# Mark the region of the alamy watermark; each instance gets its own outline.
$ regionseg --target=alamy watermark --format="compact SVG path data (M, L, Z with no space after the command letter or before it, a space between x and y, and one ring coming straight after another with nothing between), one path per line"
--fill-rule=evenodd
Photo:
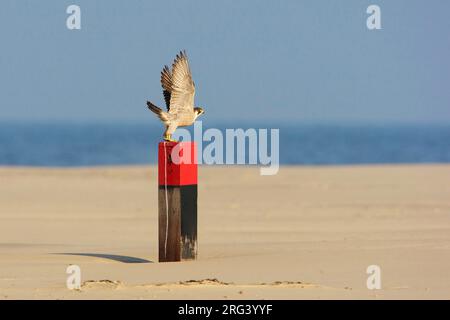
M377 5L371 5L367 7L366 13L371 15L366 19L366 25L369 30L380 30L381 28L381 10L379 6Z
M380 290L381 288L381 268L377 265L371 265L367 267L366 272L369 275L366 281L366 285L369 290Z
M77 5L69 5L66 10L66 13L70 15L66 18L66 27L70 30L80 30L81 28L81 8Z
M81 268L77 265L69 265L66 270L66 273L69 274L66 281L66 285L69 290L80 290L81 288Z
M225 165L240 164L261 165L260 170L260 175L274 175L278 173L279 169L279 129L261 129L249 128L244 130L240 128L234 129L225 129L225 134L221 130L214 128L210 128L204 131L201 120L194 123L194 140L197 144L198 148L198 158L197 163L210 165L215 164L220 165L227 164ZM171 161L177 164L183 163L188 164L197 158L192 156L189 152L188 148L182 150L182 143L173 148L171 155ZM192 139L190 131L180 127L174 134L174 138L183 141L191 141Z

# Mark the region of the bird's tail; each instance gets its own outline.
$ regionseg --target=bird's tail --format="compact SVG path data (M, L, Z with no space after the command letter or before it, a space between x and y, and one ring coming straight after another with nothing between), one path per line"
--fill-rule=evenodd
M149 101L147 101L147 105L149 109L159 117L163 122L167 122L169 117L168 117L169 115L160 108L155 105Z

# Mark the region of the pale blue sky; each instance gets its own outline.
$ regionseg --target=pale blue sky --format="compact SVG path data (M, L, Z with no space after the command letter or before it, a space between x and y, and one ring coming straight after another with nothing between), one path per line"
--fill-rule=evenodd
M179 49L187 49L197 89L196 102L207 110L204 121L219 122L283 121L296 122L401 122L450 123L450 1L363 0L345 1L247 1L115 1L97 0L45 1L3 0L0 5L0 120L139 121L154 121L145 104L146 98L162 106L163 102L158 75L164 64L170 64ZM72 32L66 28L66 7L71 4L80 5L82 12L82 30ZM366 28L366 9L369 4L379 4L382 12L382 30L370 31Z

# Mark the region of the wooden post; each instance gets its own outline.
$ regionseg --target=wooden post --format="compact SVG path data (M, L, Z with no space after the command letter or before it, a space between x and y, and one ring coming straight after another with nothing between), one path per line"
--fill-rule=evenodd
M158 149L158 169L159 185L158 196L159 218L159 261L164 262L196 259L197 253L197 150L195 142L160 142Z

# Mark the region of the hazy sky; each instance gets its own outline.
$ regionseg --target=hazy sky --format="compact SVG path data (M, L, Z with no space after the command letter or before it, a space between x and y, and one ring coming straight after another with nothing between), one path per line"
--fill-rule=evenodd
M254 121L373 122L450 122L450 0L418 1L402 0L308 1L127 1L57 0L49 1L1 0L0 8L0 121L16 120L129 121L156 121L146 108L146 98L162 106L163 100L159 81L162 65L171 63L179 49L187 49L197 89L196 104L206 108L204 121L249 122ZM369 31L366 26L367 6L374 3L381 7L382 30ZM81 30L67 30L66 25L66 7L74 3L81 7Z

